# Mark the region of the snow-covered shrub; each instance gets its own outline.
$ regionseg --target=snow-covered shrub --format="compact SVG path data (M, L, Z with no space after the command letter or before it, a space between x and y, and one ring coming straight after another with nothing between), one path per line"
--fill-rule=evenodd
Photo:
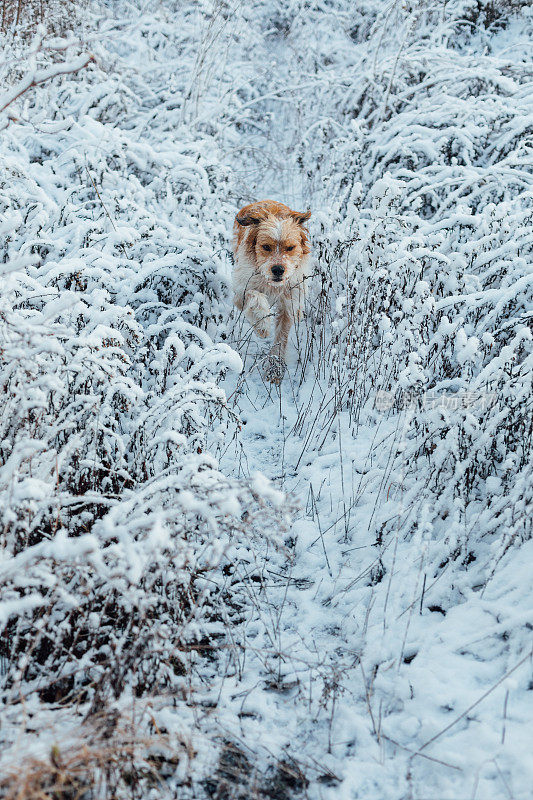
M485 531L506 542L507 520L522 517L519 541L530 534L527 516L519 514L523 493L516 494L531 460L531 402L532 348L528 315L532 300L530 276L532 207L530 185L531 121L526 111L527 62L525 52L515 49L512 65L496 57L494 36L485 70L471 62L450 31L467 28L471 47L484 37L479 25L495 30L514 25L522 4L447 3L441 11L432 3L394 4L376 16L362 68L346 90L342 79L331 87L342 109L335 117L343 126L329 124L327 157L320 166L335 234L319 233L322 269L331 281L329 319L333 329L333 387L353 422L359 422L363 408L386 392L387 409L415 408L402 433L403 442L389 470L401 495L405 490L406 471L413 481L408 499L412 510L403 521L405 534L417 525L421 507L431 504L436 537L448 541L441 562L450 556L474 557L467 520L489 496Z
M282 543L289 510L282 495L264 485L223 475L210 451L234 420L219 383L228 370L240 371L240 358L225 342L225 236L231 204L219 202L228 184L228 170L217 158L217 143L182 126L179 111L171 109L159 128L159 138L150 136L150 122L168 88L135 73L130 82L112 71L113 42L95 46L94 61L82 81L74 71L52 77L50 63L68 63L77 44L45 38L42 30L26 74L37 68L51 77L13 101L0 141L4 169L0 184L0 252L2 288L0 309L0 502L2 509L0 576L0 697L12 724L5 732L3 768L11 769L9 744L16 734L21 703L29 703L38 720L51 704L79 705L91 720L135 699L142 704L167 691L193 702L190 686L200 663L211 660L223 631L218 608L222 571L256 539L277 548ZM181 49L174 25L170 44L151 17L145 17L136 43L148 57L170 58L165 49ZM180 759L168 756L173 776ZM193 737L193 722L182 735Z
M0 0L0 33L6 35L15 34L19 37L31 36L38 25L46 25L47 30L56 34L62 33L66 30L72 30L74 21L79 23L81 16L79 12L86 4L86 0L79 0L75 3L70 0L48 0L45 4L39 0Z

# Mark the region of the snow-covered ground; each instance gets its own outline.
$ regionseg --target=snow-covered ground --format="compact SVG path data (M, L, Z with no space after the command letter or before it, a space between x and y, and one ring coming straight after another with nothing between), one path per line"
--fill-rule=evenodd
M531 258L533 239L531 9L523 1L354 2L163 2L154 7L120 0L79 8L72 22L59 1L35 39L4 34L0 201L2 242L0 496L3 518L0 564L1 792L8 797L279 798L394 800L526 800L533 784L533 637ZM234 213L244 202L269 197L311 213L315 271L305 321L293 332L287 371L280 388L263 381L261 343L231 305L229 239Z

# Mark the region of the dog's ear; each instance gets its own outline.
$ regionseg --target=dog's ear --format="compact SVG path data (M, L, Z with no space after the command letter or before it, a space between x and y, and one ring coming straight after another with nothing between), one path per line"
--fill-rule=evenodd
M307 210L306 212L295 212L297 211L292 212L292 217L299 225L303 225L311 216L311 210Z
M247 215L242 217L235 217L238 224L244 227L254 225L258 225L260 221L259 218Z

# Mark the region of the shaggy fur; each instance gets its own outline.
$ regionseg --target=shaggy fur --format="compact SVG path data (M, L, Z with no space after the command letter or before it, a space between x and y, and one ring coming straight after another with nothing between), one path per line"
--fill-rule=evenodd
M233 275L234 301L237 308L243 311L259 337L266 338L271 334L271 321L274 316L274 341L270 353L270 366L265 377L275 383L279 383L283 374L279 362L284 362L289 332L293 322L301 318L305 294L306 278L309 272L310 252L308 233L304 225L311 215L311 211L297 212L282 204L271 200L264 200L243 207L235 218L233 245L235 264Z

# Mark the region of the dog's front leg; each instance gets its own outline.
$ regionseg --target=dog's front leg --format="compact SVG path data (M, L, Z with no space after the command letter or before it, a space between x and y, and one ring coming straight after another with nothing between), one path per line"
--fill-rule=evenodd
M275 324L275 335L273 344L270 355L285 360L285 355L290 331L293 324L299 322L303 317L303 307L304 297L303 293L296 288L287 296L280 298L278 306L278 311Z
M285 369L286 352L289 334L292 326L303 318L303 305L304 297L303 292L293 292L289 296L280 299L275 322L275 332L274 341L268 357L265 373L265 378L276 385L281 383Z
M240 305L236 298L235 303L238 307L242 308L247 319L253 327L255 332L259 337L264 338L269 337L271 330L271 309L267 297L261 292L254 290L248 290L241 301L242 305Z
M270 353L271 356L276 357L285 362L286 351L289 333L293 322L293 316L285 303L280 303L276 317L275 324L275 330L274 341Z
M289 334L293 321L293 315L285 303L280 302L275 322L275 332L274 341L267 360L264 376L268 381L277 385L281 383L285 369L285 357Z

